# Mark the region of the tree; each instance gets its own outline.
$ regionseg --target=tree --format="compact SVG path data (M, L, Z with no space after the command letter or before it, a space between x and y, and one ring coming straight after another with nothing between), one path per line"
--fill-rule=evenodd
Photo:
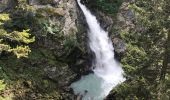
M169 76L168 69L170 60L169 62L170 54L169 56L170 40L169 38L170 34L170 26L169 28L170 22L170 16L169 18L170 13L168 9L170 9L169 4L170 6L170 4L169 0L139 0L134 3L135 4L130 4L129 7L135 14L135 22L134 20L135 27L128 32L122 32L121 34L122 38L126 41L127 45L127 49L128 49L122 61L125 70L128 78L126 79L128 80L122 87L118 89L118 94L120 93L119 97L121 98L121 96L130 98L147 99L161 99L163 100L169 98L168 91L169 91L167 87L168 86Z
M35 41L35 37L31 37L30 33L28 33L29 31L29 29L25 30L23 29L22 31L18 31L14 29L10 29L9 30L8 25L12 25L13 24L11 20L10 15L5 13L1 13L3 14L0 14L0 53L1 55L4 51L7 52L13 52L17 57L18 58L23 57L27 57L29 52L31 52L30 48L26 45Z

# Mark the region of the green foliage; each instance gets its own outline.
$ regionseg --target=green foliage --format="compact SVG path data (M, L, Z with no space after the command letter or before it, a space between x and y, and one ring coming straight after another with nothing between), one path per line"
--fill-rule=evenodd
M51 81L51 79L45 78L44 79L45 71L44 73L44 68L48 66L60 66L58 67L64 66L66 66L61 63L56 61L55 57L51 51L47 48L35 48L37 49L32 49L32 51L29 56L29 57L25 59L27 61L25 62L21 61L24 59L16 59L13 55L11 58L11 56L7 59L1 59L0 62L0 67L1 65L0 72L0 78L3 78L7 84L7 88L8 87L4 92L2 90L2 93L6 93L6 91L10 91L11 95L14 92L12 91L9 90L16 90L18 91L14 91L15 94L11 96L14 98L19 96L25 99L27 98L31 99L33 98L29 96L30 92L32 94L36 94L37 96L36 98L39 100L49 100L52 98L58 100L62 99L62 96L59 90L57 89L59 88L56 82ZM1 93L0 95L0 100L4 100L2 99L1 98ZM55 63L50 63L53 62ZM5 96L6 97L9 95Z
M0 34L0 37L6 38L10 40L10 41L14 41L21 42L27 44L31 43L35 41L35 37L30 38L30 34L27 32L30 30L23 30L22 32L16 31L14 31L10 33L5 32L5 31Z
M88 4L89 5L90 5L92 9L97 9L107 14L113 14L117 13L118 10L122 2L122 0L86 0Z
M117 92L118 92L116 96L118 99L126 98L128 100L133 99L140 100L153 99L168 100L169 96L166 91L168 91L168 82L166 82L170 79L165 80L160 78L162 74L161 70L164 70L168 71L169 70L165 67L169 65L165 65L164 63L169 60L165 57L167 49L165 46L167 42L166 41L170 42L168 39L169 25L168 17L167 8L170 3L168 0L156 0L152 1L148 0L139 0L132 4L129 4L129 9L131 9L135 15L135 17L134 24L136 26L128 31L129 32L122 30L121 36L122 38L126 43L127 51L125 54L124 58L122 59L122 63L124 67L126 73L127 81L119 87L117 88ZM169 72L163 72L167 78L168 75L169 77Z
M6 86L6 83L5 85L4 80L0 80L0 92L4 90L5 90ZM0 100L11 100L11 98L9 97L4 97L0 96Z
M6 83L5 85L3 80L0 80L0 91L4 90L6 86Z
M42 34L43 32L46 36L49 33L53 34L58 31L56 27L53 27L56 25L50 24L52 23L48 20L49 19L44 17L40 18L39 17L40 12L32 6L31 6L27 4L27 0L18 0L18 4L15 9L11 12L5 13L1 13L0 16L0 36L1 42L0 40L1 45L0 52L1 53L4 51L9 52L13 52L16 56L17 54L17 58L23 57L27 57L28 55L31 51L28 45L29 44L35 41L35 37L34 37L28 32L37 31L35 32L39 31L41 34L42 37L44 35ZM36 29L34 28L37 27ZM43 30L38 30L41 29Z
M115 89L115 91L119 93L121 92L121 93L120 95L116 95L116 98L119 99L125 98L127 100L132 100L130 99L137 100L146 100L146 98L148 99L152 98L151 96L152 92L149 90L152 88L149 88L149 84L148 83L144 77L136 77L132 79L135 79L130 82L126 83L120 85L119 88Z
M38 30L39 30L39 31L41 34L41 36L48 36L46 35L51 34L55 36L59 36L58 32L59 34L59 29L53 21L47 18L38 18L37 16L35 25L37 25L37 29L36 27L35 31Z
M9 32L6 30L4 25L5 23L10 21L12 19L9 16L9 14L0 14L0 24L1 22L0 29L0 53L2 53L4 51L8 52L12 52L18 57L16 58L27 57L29 52L30 52L30 48L27 46L18 45L22 43L27 44L31 43L35 41L35 37L32 37L32 39L29 32L28 34L29 30L23 30L22 32L16 31ZM17 46L15 46L9 42L16 42L18 43Z
M6 21L10 20L9 14L5 14L4 12L4 14L0 14L0 21Z
M97 5L99 10L103 10L105 13L114 14L112 13L117 13L118 10L122 2L122 0L97 0Z
M27 57L28 57L28 55L31 51L29 47L27 46L17 46L17 47L10 50L12 52L18 57L16 58Z
M46 77L46 71L44 71L45 67L56 67L67 66L67 64L56 61L56 57L52 49L48 48L43 45L40 48L39 43L44 43L44 41L48 40L60 45L60 44L64 44L65 47L66 45L69 49L73 49L71 47L75 46L75 36L74 39L68 37L64 37L64 34L61 32L59 27L53 19L57 19L53 17L61 17L53 6L48 8L44 7L43 9L33 6L27 4L27 0L16 0L18 5L14 9L10 9L6 12L0 14L0 79L4 79L7 85L7 89L3 90L0 94L0 100L8 100L8 98L1 98L6 96L12 95L13 99L31 99L35 98L30 95L36 94L36 99L40 100L45 100L54 99L58 100L62 99L63 92L58 86L59 80L54 81ZM16 58L26 57L28 58L18 59ZM29 45L36 40L36 41L33 45ZM41 1L46 3L49 1ZM71 40L71 43L67 42ZM52 42L48 44L53 44ZM57 49L59 47L56 45ZM56 49L54 50L59 52ZM10 54L16 55L14 56ZM8 92L8 94L5 93Z
M71 48L75 48L73 47L78 46L76 36L75 38L74 34L66 36L65 35L64 43L63 41L64 49L65 47L66 51L71 50Z
M127 46L126 46L128 50L126 53L125 57L122 59L122 63L124 66L125 71L130 74L132 75L143 67L144 63L142 62L147 61L147 55L145 51L143 50L144 49L137 46L131 44L127 44Z
M0 44L0 53L2 53L4 51L9 51L10 50L10 46L5 44Z

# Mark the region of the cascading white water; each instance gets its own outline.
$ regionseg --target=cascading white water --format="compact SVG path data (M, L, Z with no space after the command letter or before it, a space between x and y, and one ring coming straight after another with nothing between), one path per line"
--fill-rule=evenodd
M94 74L91 74L84 76L78 81L72 84L71 83L71 88L73 88L75 94L79 94L83 95L83 100L103 100L109 93L113 88L114 87L124 81L125 81L125 78L123 76L123 71L119 63L118 64L114 58L114 49L112 45L112 41L109 39L108 34L108 33L103 30L100 26L95 16L93 16L87 8L82 4L81 4L80 0L78 0L78 3L84 14L88 25L89 27L88 35L89 39L89 45L91 49L95 54L95 62L93 72L94 70ZM83 93L86 91L88 93Z

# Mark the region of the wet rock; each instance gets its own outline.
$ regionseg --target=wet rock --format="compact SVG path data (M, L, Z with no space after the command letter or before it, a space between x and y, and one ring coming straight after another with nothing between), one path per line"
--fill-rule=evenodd
M81 50L80 48L76 47L70 52L70 53L67 57L67 59L70 61L68 62L71 69L73 71L79 75L79 76L88 74L92 72L92 67L91 69L92 63L92 56L90 56L90 53L87 53Z
M99 11L97 13L96 11L96 16L102 28L106 31L110 32L113 25L113 19L105 14Z
M90 62L87 61L89 60L82 59L78 59L75 65L72 66L72 70L73 70L80 75L86 75L90 73L93 73Z
M104 100L116 100L116 95L115 97L116 93L117 92L112 92L114 93L110 93Z

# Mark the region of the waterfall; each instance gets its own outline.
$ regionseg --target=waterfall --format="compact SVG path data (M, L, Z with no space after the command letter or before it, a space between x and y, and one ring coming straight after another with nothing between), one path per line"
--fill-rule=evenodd
M94 70L94 74L90 74L85 76L82 76L80 80L72 84L71 83L71 88L73 88L75 94L79 94L83 95L83 100L103 100L109 93L113 88L122 82L126 80L125 79L123 76L123 72L122 68L118 62L114 59L114 48L113 48L111 39L108 37L108 33L106 32L101 28L99 23L94 15L92 15L90 11L82 4L81 4L80 0L78 0L78 3L85 16L87 23L89 27L88 34L89 41L89 45L91 49L95 54L95 62L93 72Z

